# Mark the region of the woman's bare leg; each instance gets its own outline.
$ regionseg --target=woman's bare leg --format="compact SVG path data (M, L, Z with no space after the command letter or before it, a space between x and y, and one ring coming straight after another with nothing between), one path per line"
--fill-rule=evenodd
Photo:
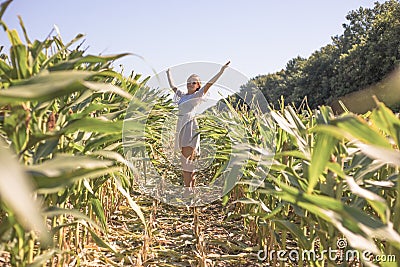
M183 168L183 172L184 186L186 187L193 188L195 184L195 178L194 171L190 171L190 168ZM187 160L193 161L195 156L195 151L193 147L182 147L182 154L183 156L182 161L186 161ZM188 166L183 162L182 163L183 166Z

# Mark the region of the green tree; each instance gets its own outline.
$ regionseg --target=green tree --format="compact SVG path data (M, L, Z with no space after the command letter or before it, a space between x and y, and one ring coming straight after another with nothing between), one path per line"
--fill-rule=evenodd
M348 23L343 25L344 31L342 35L332 37L332 43L325 46L316 51L308 58L296 57L289 61L284 69L275 73L258 76L250 80L246 86L257 86L264 94L269 102L275 106L282 96L289 102L298 106L307 96L309 105L313 108L325 104L330 104L336 98L365 88L380 81L399 66L400 54L400 3L394 0L390 0L381 4L376 2L373 8L360 8L350 12L346 17Z

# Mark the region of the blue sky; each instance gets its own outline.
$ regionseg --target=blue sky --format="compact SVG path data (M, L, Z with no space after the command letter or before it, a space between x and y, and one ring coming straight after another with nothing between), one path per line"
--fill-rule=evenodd
M106 1L72 0L68 1L38 0L33 1L13 0L2 19L11 28L20 28L17 15L21 15L27 28L30 39L44 40L56 23L65 42L69 41L78 33L84 33L89 54L111 54L129 52L137 54L145 58L146 62L135 56L130 56L118 61L115 65L123 64L126 73L133 71L146 75L152 75L151 67L158 72L172 66L187 62L200 61L223 63L231 59L231 66L248 77L280 71L289 60L299 55L306 58L314 51L331 42L331 36L342 34L342 24L346 22L345 16L352 10L362 7L373 7L374 1L337 0L326 1L308 0L298 1L290 0L272 1L268 0L230 1L226 0L182 1L173 0L167 1L132 1L124 0ZM8 44L7 36L3 31L0 35L0 44Z

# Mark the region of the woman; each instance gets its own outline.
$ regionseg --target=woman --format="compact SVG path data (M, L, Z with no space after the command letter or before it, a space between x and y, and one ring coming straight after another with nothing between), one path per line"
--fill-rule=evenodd
M185 94L175 86L171 76L171 72L168 68L167 75L169 84L178 99L178 109L179 107L177 130L176 134L175 147L181 154L181 160L184 183L184 186L192 190L195 184L195 176L194 159L199 154L200 148L200 136L198 132L198 124L195 117L195 109L201 102L203 97L214 83L218 80L230 63L230 61L228 61L215 76L202 87L199 75L193 74L187 79L187 93Z

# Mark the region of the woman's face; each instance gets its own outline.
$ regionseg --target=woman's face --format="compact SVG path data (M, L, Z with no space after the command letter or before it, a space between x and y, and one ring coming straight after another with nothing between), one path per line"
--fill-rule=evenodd
M198 78L194 77L191 77L187 80L187 84L188 94L192 94L197 91L196 90L200 88L200 82Z

